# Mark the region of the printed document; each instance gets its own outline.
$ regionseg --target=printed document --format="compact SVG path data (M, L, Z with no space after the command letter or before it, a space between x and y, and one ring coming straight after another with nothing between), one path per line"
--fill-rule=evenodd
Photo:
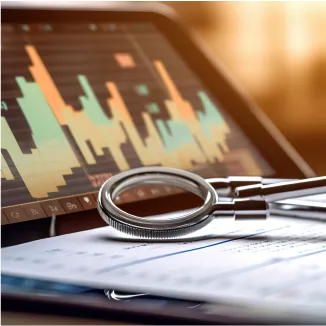
M2 274L35 278L89 286L104 289L115 289L133 292L157 294L197 300L241 302L261 302L279 305L326 306L326 222L271 217L265 221L233 221L218 219L203 229L176 241L145 241L126 236L114 230L110 226L82 232L45 239L2 249Z

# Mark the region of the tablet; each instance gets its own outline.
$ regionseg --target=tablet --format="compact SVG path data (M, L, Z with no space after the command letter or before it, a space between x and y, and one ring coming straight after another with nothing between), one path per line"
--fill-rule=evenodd
M163 6L133 5L90 7L65 7L59 2L56 7L33 7L19 2L2 6L2 72L1 125L2 131L1 154L1 170L2 224L13 224L96 209L96 193L105 180L118 172L141 166L160 165L185 169L207 177L235 175L257 175L269 177L301 178L315 174L280 134L264 114L237 88L217 62L177 19L172 13ZM159 188L155 186L126 192L116 200L120 204L137 203L163 200L175 192L169 187Z

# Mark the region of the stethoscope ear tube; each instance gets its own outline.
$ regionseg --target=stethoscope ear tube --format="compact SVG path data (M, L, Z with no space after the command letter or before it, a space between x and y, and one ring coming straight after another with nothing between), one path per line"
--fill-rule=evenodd
M322 177L309 178L305 179L286 182L282 182L274 184L266 185L259 184L240 187L235 189L235 198L248 198L257 200L261 199L269 203L290 199L301 197L311 196L321 194L326 194L326 176L320 176Z
M225 197L229 197L233 196L236 189L240 187L258 185L256 184L267 185L274 184L283 182L290 182L298 180L296 179L290 179L270 178L266 178L254 176L231 176L223 178L209 178L205 180L215 189L219 196Z
M305 219L313 219L322 220L326 221L326 203L316 202L311 202L311 201L296 199L298 200L291 200L290 203L272 203L270 206L270 211L271 215L290 217L300 218Z

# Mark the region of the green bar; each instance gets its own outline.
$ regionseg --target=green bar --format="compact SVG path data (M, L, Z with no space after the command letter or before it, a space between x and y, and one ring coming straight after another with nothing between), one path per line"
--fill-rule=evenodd
M222 116L219 111L214 104L210 99L205 92L201 91L197 93L203 104L204 110L204 112L197 111L197 116L201 126L201 129L205 132L208 137L211 137L210 128L212 126L216 126L220 125L225 124L225 122Z
M8 108L8 107L5 101L1 101L1 110L6 110L7 112Z
M85 96L80 96L79 99L85 111L85 113L92 122L96 125L109 125L114 122L110 119L107 117L103 111L103 110L91 86L90 85L88 80L86 76L82 75L78 75L77 77L85 93Z
M147 105L147 108L150 113L155 114L159 113L160 112L160 108L159 108L158 104L154 103L151 103Z
M179 149L183 144L188 143L193 143L195 142L191 133L187 125L183 123L169 120L167 122L170 132L165 125L163 120L159 119L156 120L157 126L162 137L166 150L166 151L171 152Z
M17 77L16 80L22 92L23 97L17 99L18 102L32 130L34 139L36 143L51 141L54 139L62 141L62 146L70 146L62 130L55 117L38 84L31 82L27 82L24 77Z
M148 95L149 94L149 90L147 86L148 85L142 84L137 86L136 87L136 91L139 95L144 96Z

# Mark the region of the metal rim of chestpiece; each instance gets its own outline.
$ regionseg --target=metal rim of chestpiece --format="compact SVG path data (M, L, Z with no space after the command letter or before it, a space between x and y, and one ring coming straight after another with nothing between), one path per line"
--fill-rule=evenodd
M212 208L218 201L218 196L212 186L203 178L193 173L186 171L173 168L161 167L142 167L119 173L107 180L102 186L98 195L98 210L103 220L118 231L137 237L151 239L163 239L179 237L193 232L202 228L213 220ZM192 211L182 215L167 217L141 217L125 212L115 205L114 199L126 190L145 185L151 185L172 186L180 188L190 192L202 198L204 202L200 207Z

